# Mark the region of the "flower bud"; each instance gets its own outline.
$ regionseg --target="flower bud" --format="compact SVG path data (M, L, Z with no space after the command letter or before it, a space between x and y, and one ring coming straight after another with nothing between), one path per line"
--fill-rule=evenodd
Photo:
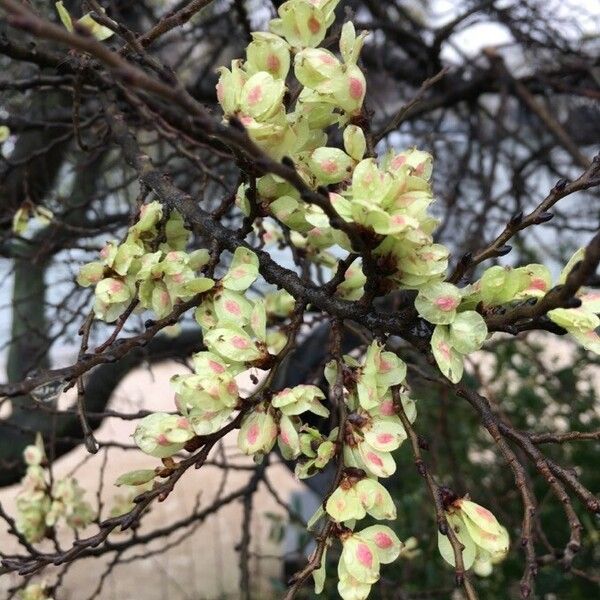
M353 125L348 125L345 129L343 134L345 151L355 160L361 162L366 152L366 141L364 133L360 127Z
M364 292L364 286L366 282L366 277L363 272L361 266L353 265L345 271L344 280L337 288L337 295L347 300L355 301L360 299Z
M347 65L356 65L358 61L367 33L363 32L357 37L354 25L351 20L343 24L340 40L340 51L344 60Z
M39 431L36 435L36 439L35 444L26 446L23 452L23 456L25 463L29 466L37 467L38 466L45 462L46 458L43 439Z
M217 97L225 115L229 116L234 114L240 109L242 90L249 76L241 69L241 60L233 60L231 66L231 71L225 67L219 67L220 77L216 87Z
M153 230L163 217L163 210L162 205L159 201L155 201L142 205L137 222L131 227L131 231L138 233L148 232Z

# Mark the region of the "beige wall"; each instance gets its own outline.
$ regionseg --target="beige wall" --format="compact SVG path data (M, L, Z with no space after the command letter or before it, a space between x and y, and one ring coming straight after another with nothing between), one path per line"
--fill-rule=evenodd
M199 600L234 599L239 597L239 575L235 548L241 533L242 509L240 502L235 502L201 524L188 538L171 550L118 567L108 577L99 598L107 600ZM164 526L190 513L200 493L200 508L209 505L222 480L222 471L216 467L206 466L198 471L189 470L178 483L174 492L164 503L154 504L151 512L145 516L140 533L158 526ZM142 407L152 410L173 410L173 393L169 385L170 376L183 370L178 366L164 364L150 371L140 369L129 376L118 389L110 407L115 410L133 412ZM271 598L270 577L280 577L280 562L274 558L282 555L281 547L269 540L270 521L264 517L266 512L284 513L262 485L255 497L251 552L272 557L259 560L253 557L251 567L256 583L254 598ZM98 559L90 558L76 562L69 571L57 600L84 600L92 592L109 558ZM154 467L158 461L135 450L111 449L108 454L103 500L109 507L115 495L123 492L112 484L118 475L132 469ZM91 457L80 447L55 463L56 476L60 477L76 469L76 476L82 486L91 491L87 496L93 501L97 488L98 475L102 462L102 454ZM127 444L136 422L108 418L96 434L99 441L118 440ZM270 479L282 497L288 499L292 491L301 487L285 467L275 465L269 468ZM233 434L224 440L224 451L234 464L252 464L247 458L239 456ZM248 471L229 471L224 493L241 487L249 476ZM0 499L5 509L14 515L14 497L18 490L18 486L0 491ZM19 579L13 575L0 577L0 597L4 597L6 590ZM13 539L8 539L5 531L0 529L3 552L18 551ZM144 553L144 546L130 551L125 556ZM46 576L51 581L57 569L47 569ZM149 544L150 549L159 548L165 541ZM126 533L116 533L114 539L123 539ZM170 536L169 541L179 538L181 533ZM67 548L70 537L66 534L64 542ZM94 534L92 526L87 534Z

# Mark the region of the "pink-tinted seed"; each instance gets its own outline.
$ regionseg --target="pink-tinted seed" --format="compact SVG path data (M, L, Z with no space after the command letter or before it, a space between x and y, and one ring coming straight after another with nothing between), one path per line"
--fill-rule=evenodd
M224 88L223 84L220 82L216 85L216 89L217 97L219 102L222 103L224 99Z
M382 549L387 549L393 546L393 542L392 538L388 535L382 532L378 532L374 537L375 544Z
M337 164L334 160L330 159L321 162L320 165L323 171L330 174L334 174L337 170L338 168Z
M272 54L270 54L267 59L267 69L272 72L278 72L280 68L281 64L280 60L276 55Z
M189 429L189 424L188 420L184 418L180 418L179 420L178 418L177 424L178 428L183 429Z
M232 345L236 348L242 350L247 349L249 346L249 341L239 336L234 336L232 339Z
M368 452L367 455L367 460L368 460L373 464L379 466L383 466L383 462L381 458L372 452Z
M396 215L392 217L392 223L399 226L404 225L406 222L405 218L401 215Z
M394 440L394 436L392 434L388 433L384 433L377 435L377 441L382 444L386 444L391 442Z
M391 164L392 168L397 169L398 169L404 165L406 161L406 157L402 155L398 155L392 160Z
M320 55L320 59L322 63L329 65L335 64L336 60L336 59L328 54L324 53Z
M440 342L438 346L439 351L442 353L446 360L450 360L451 354L450 347L444 342Z
M358 561L364 566L368 568L372 568L373 559L373 555L370 549L366 544L359 544L357 547L356 554Z
M254 105L258 103L262 99L263 95L263 91L261 85L256 85L249 91L248 96L248 102L250 105Z
M116 280L115 280L111 282L110 287L110 291L113 293L117 293L121 291L125 286L123 282Z
M391 363L385 360L386 359L381 359L379 365L379 369L378 369L380 373L386 373L390 371L392 367Z
M532 289L541 290L541 291L545 291L547 287L546 283L543 279L539 278L532 278L531 282L529 287Z
M230 381L228 385L227 384L227 389L228 393L232 395L236 395L238 390L235 381Z
M215 361L211 360L209 360L208 364L210 369L214 372L214 373L219 374L223 373L225 371L225 367L219 363Z
M160 434L156 437L156 441L159 445L164 446L170 445L168 440L164 434Z
M363 96L364 90L362 82L357 78L351 77L350 82L349 88L350 96L355 100L360 100Z
M160 295L160 300L163 306L167 306L170 302L170 298L169 293L165 290L163 290Z
M381 414L386 416L390 416L395 414L395 408L392 400L385 400L380 406L380 410Z
M247 435L247 439L250 444L254 444L257 440L260 432L260 429L257 423L253 423L249 429Z
M483 507L477 505L476 510L476 511L481 517L489 522L494 522L495 518L492 513Z
M321 29L321 25L318 20L313 16L311 16L307 23L308 25L309 30L314 34L318 34L319 33Z
M455 309L459 305L459 300L449 296L445 296L447 297L442 297L438 298L435 302L436 306L441 310L447 312Z
M213 385L205 388L210 397L217 398L220 396L220 390L218 386L219 385Z
M240 307L238 303L232 300L227 300L224 305L226 310L226 311L232 314L237 316L241 315L241 311Z

